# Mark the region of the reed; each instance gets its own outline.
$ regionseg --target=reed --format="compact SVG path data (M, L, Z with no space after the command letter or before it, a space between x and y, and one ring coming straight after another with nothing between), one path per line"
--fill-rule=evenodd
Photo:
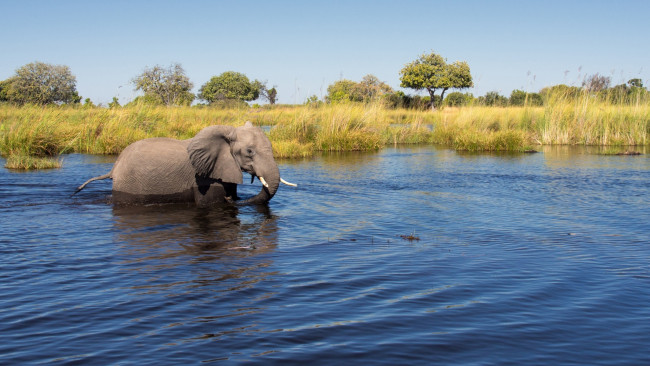
M11 161L26 161L26 157L51 159L68 152L96 154L117 154L132 142L145 138L166 136L181 139L192 137L203 127L216 124L239 126L248 120L259 126L270 126L269 135L277 157L307 157L318 151L371 150L390 144L436 143L462 150L481 151L509 150L520 151L529 149L532 145L575 144L608 146L647 145L650 132L650 101L638 99L634 104L611 104L586 93L576 96L558 94L547 96L544 107L490 107L474 105L458 108L451 107L432 112L428 111L384 108L381 104L340 104L313 106L270 106L254 108L169 107L138 105L113 109L60 106L29 106L17 107L5 104L0 104L0 154Z
M611 104L587 92L582 91L576 98L561 94L552 95L544 108L544 116L535 130L535 139L541 144L572 144L609 146L612 145L647 145L650 131L650 102L639 100L632 104Z

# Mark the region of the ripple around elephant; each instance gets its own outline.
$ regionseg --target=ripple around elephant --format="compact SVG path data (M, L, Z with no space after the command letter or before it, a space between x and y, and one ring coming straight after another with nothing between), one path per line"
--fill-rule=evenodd
M271 142L260 128L253 126L250 121L239 127L225 126L210 126L203 129L193 138L185 140L178 140L170 138L151 138L138 141L126 147L118 157L111 171L107 174L92 178L77 188L76 194L92 181L112 178L113 203L153 203L194 202L201 207L224 202L237 201L237 185L243 182L242 171L251 174L252 182L257 176L262 184L259 194L239 202L257 204L268 202L276 193L280 182L296 186L281 179L278 167L273 157Z

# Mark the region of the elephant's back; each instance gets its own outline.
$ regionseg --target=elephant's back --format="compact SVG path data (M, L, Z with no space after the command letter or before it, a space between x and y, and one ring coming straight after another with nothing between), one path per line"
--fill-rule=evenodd
M152 138L138 141L130 145L121 153L116 162L112 173L113 179L113 190L115 191L133 194L151 194L158 195L177 194L190 190L194 182L194 170L191 165L187 151L187 141L181 141L169 138Z

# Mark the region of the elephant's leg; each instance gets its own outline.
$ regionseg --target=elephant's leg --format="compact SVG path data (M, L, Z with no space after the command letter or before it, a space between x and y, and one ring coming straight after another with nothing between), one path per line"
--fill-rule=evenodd
M231 183L223 183L223 182L210 179L201 179L197 177L197 185L193 187L194 198L196 205L202 207L227 202L231 202L237 199L237 184Z

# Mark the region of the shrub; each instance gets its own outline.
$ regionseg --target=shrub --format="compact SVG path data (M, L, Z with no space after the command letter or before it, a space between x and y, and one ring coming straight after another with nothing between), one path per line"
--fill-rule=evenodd
M524 91L520 90L513 90L509 100L509 104L513 106L540 106L543 104L543 100L540 94L536 93L528 93Z
M444 103L446 106L457 107L468 105L473 99L473 94L467 94L459 92L452 92L445 98Z

